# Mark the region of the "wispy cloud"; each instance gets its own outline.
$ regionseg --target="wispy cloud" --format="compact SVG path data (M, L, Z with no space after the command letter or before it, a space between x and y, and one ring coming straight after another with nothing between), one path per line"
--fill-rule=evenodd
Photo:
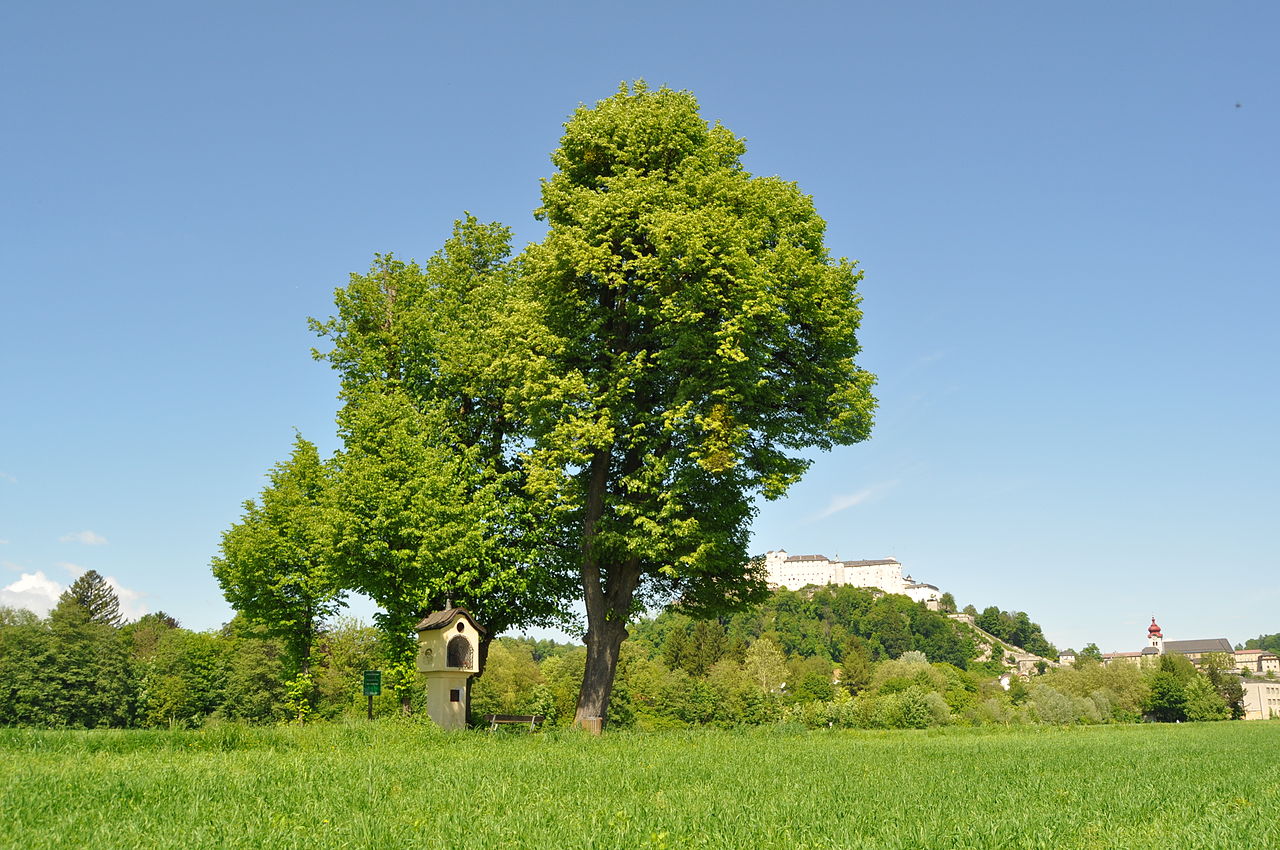
M78 577L86 572L86 568L70 562L57 562L56 566L63 568L74 577Z
M136 619L149 612L148 608L142 600L144 595L142 592L124 587L113 577L107 575L105 579L108 585L116 592L120 605L120 612L127 621Z
M877 483L849 494L838 494L832 497L826 508L812 517L811 521L821 520L851 508L868 502L878 498L885 492L897 485L897 480Z
M90 530L86 530L67 534L60 538L60 542L69 543L79 543L85 545L104 545L108 542L106 538Z
M11 542L10 541L6 539L0 539L0 545L7 545Z
M18 479L14 476L4 471L0 470L0 480L2 480L11 483L17 483Z

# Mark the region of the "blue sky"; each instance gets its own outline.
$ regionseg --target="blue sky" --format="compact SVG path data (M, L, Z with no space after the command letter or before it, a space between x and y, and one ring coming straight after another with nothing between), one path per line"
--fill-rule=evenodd
M335 378L311 358L306 316L329 316L333 290L382 251L425 259L465 210L512 226L521 245L542 235L531 214L566 116L636 78L694 91L705 113L747 139L749 169L798 181L829 223L828 247L865 268L864 365L880 376L878 424L871 442L823 455L786 499L761 506L754 547L855 558L898 557L910 573L976 605L1028 611L1058 646L1140 649L1153 613L1170 639L1226 636L1234 642L1280 630L1280 524L1276 317L1280 303L1280 82L1275 51L1280 7L1262 3L1018 3L644 4L220 3L6 4L0 15L0 146L0 602L39 605L85 568L113 577L131 612L166 610L194 629L215 628L231 615L207 567L220 536L300 432L332 451Z

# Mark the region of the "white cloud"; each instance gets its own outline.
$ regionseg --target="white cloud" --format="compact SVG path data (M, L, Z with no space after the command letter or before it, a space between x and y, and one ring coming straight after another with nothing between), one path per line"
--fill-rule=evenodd
M65 587L44 575L41 570L34 573L23 573L19 579L0 590L0 605L28 609L42 616L46 615L56 604ZM114 576L104 576L105 581L117 595L122 616L129 621L148 613L148 607L142 601L144 594L139 591L124 587ZM77 577L85 572L84 567L61 561L58 565Z
M78 577L86 572L86 568L76 564L68 562L57 562L56 566L63 568L74 577Z
M67 534L60 538L60 542L68 543L69 542L79 543L85 545L104 545L108 542L106 538L90 530L83 531Z
M115 592L119 601L121 613L126 620L135 620L148 612L148 607L141 601L144 593L122 586L115 577L108 576L104 578L107 583Z
M7 545L11 542L10 541L6 539L0 539L0 545Z
M811 522L824 519L848 509L875 499L896 485L898 481L889 481L872 485L852 493L833 496L826 508L811 518Z
M56 603L62 591L61 585L45 576L41 570L34 573L23 573L19 579L0 590L0 605L28 609L42 616L46 615Z
M14 476L4 471L0 471L0 480L6 481L10 483L17 483L18 479Z

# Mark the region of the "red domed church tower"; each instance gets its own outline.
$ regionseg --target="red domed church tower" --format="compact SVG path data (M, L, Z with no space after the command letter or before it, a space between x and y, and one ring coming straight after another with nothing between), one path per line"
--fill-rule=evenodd
M1162 655L1164 650L1162 632L1153 615L1151 623L1148 629L1149 646L1154 648Z

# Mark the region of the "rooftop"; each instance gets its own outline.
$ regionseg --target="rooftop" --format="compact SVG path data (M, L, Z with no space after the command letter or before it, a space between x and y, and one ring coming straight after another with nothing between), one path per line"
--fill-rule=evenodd
M1234 649L1228 640L1224 638L1210 639L1185 640L1177 641L1164 641L1165 652L1192 653L1222 652L1233 653Z
M459 616L465 617L472 627L482 634L486 633L486 629L476 622L469 612L462 608L453 607L427 615L424 619L417 624L416 631L424 631L445 628Z

